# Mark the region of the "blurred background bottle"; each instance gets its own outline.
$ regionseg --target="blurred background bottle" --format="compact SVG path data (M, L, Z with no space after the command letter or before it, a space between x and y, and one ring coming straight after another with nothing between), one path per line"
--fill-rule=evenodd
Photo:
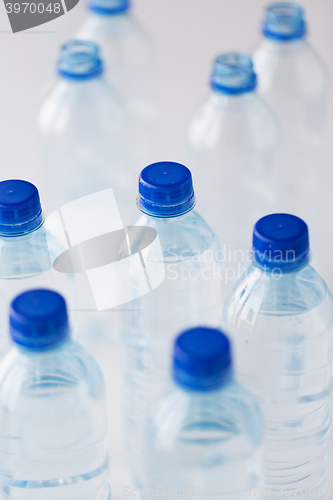
M148 34L132 12L131 0L89 0L88 4L89 14L84 24L77 34L77 38L90 40L100 45L106 68L106 76L121 95L126 106L127 120L130 135L129 144L130 161L135 168L135 173L137 177L142 167L156 160L157 148L157 80L156 55L153 43Z
M210 83L211 87L210 93L195 111L188 130L189 164L195 175L198 198L198 208L217 233L225 253L225 278L229 283L246 263L246 253L249 249L250 232L255 220L274 209L277 198L279 178L275 159L278 143L278 126L270 110L256 92L257 81L251 59L248 55L240 53L226 53L216 58Z
M283 494L298 498L327 498L327 487L329 472L330 438L331 419L328 404L332 386L332 346L333 300L331 293L324 281L309 263L309 243L307 226L300 218L286 214L273 214L260 219L255 226L253 236L254 262L248 269L231 287L225 306L224 323L234 343L236 372L240 381L260 400L265 419L264 480L271 493L271 498L280 498Z
M50 290L40 289L26 292L15 298L10 308L10 329L13 345L1 364L0 375L0 419L1 423L0 444L0 484L1 496L15 500L63 500L110 500L111 494L107 483L108 469L108 444L106 410L103 379L100 369L92 357L78 344L71 340L65 301L59 294Z
M285 2L272 4L266 9L262 29L263 36L253 55L255 70L258 76L258 86L259 92L273 109L281 125L282 141L279 159L282 187L278 210L297 215L307 221L313 243L314 257L317 268L327 277L332 274L328 269L331 256L327 252L329 243L327 231L321 231L320 217L325 215L327 208L325 197L330 198L324 187L328 185L324 159L324 137L328 100L329 80L328 73L321 59L307 39L307 26L303 8L298 4Z
M256 399L234 380L232 360L228 338L218 330L202 327L189 330L181 334L177 339L174 346L172 375L173 382L165 394L161 395L157 402L153 403L146 432L146 451L148 459L149 480L148 484L153 490L157 487L167 492L167 496L172 496L172 492L180 491L179 496L185 491L205 499L220 495L226 498L241 498L245 491L258 496L261 478L260 449L263 432L263 419Z
M144 257L145 267L149 272L151 292L132 301L130 311L124 312L121 332L124 349L124 407L125 427L129 460L133 477L137 485L141 487L145 484L147 469L143 452L144 428L147 416L147 405L151 400L168 382L173 341L180 330L199 324L215 327L219 326L222 318L222 281L219 272L221 265L218 260L220 248L218 238L208 224L193 210L195 203L191 172L184 165L171 162L160 162L148 166L140 173L138 204L140 213L129 232L131 254L141 252ZM128 285L135 289L140 287L138 270L133 267L128 271L131 281ZM149 230L155 230L158 236L150 246L146 247L145 238Z
M43 142L44 156L44 171L46 190L47 211L49 212L69 202L86 195L112 187L123 219L131 215L135 209L134 201L136 184L133 180L133 172L127 162L128 138L126 131L125 113L120 97L103 77L103 63L100 57L98 47L91 42L73 40L63 45L58 64L59 81L45 101L39 113L39 127Z
M24 180L14 179L0 182L0 289L2 304L0 316L0 352L8 345L8 313L10 302L17 294L29 289L38 287L51 288L63 294L69 302L73 308L75 303L74 298L74 289L72 275L58 272L53 269L54 260L66 249L54 233L45 227L44 217L37 188L32 184Z

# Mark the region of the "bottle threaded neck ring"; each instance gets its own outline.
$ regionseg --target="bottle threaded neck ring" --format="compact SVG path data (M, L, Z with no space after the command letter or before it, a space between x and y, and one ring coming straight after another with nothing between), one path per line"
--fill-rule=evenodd
M100 55L99 47L94 42L79 40L73 40L64 44L61 49L60 59L58 63L58 74L64 78L74 80L86 80L98 77L103 73L103 64Z
M109 16L112 15L116 15L121 14L127 12L130 8L130 0L91 0L89 4L89 9L95 13L101 15Z
M211 78L210 84L213 90L222 93L235 95L253 91L257 85L257 79L253 67L253 63L251 57L247 54L234 52L230 52L218 56L215 60L213 66L213 72Z
M295 3L285 2L275 3L267 7L262 29L263 34L268 38L279 41L285 41L298 39L304 37L307 31L303 8L299 5Z

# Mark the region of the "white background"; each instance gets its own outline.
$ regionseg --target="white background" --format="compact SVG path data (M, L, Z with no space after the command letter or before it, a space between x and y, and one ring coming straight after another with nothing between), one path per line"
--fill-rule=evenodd
M265 0L136 0L134 12L150 32L158 52L161 150L157 160L173 160L185 162L184 139L188 117L192 109L208 90L207 86L212 60L218 53L230 50L251 51L259 39L259 27ZM86 14L82 0L80 4L67 14L52 22L22 33L12 34L3 3L0 7L0 151L1 179L17 177L26 179L41 185L41 158L36 123L36 115L48 85L55 77L55 62L60 44L73 37L82 24ZM120 370L118 349L111 347L108 353L104 352L104 358L96 353L99 360L108 371L108 384L110 417L111 463L111 476L110 481L114 499L127 498L122 495L122 486L132 485L125 468L121 442L121 411L119 374ZM303 0L302 4L306 9L309 22L309 38L323 58L333 76L333 0ZM332 97L329 112L328 137L332 136L333 128ZM333 232L330 213L323 223L322 230ZM329 146L326 159L329 168L333 155L331 146Z
M162 139L159 159L186 161L184 150L184 136L189 113L208 90L207 85L213 57L226 50L236 50L251 51L259 39L259 27L262 17L262 10L267 1L259 0L135 0L134 13L147 28L157 48L159 72L160 130ZM54 21L24 32L12 34L3 3L0 7L0 59L1 63L0 98L1 177L21 177L39 184L41 164L38 137L36 130L36 116L47 85L55 76L55 64L60 44L74 36L85 18L84 0L81 0L79 5L67 14ZM303 0L309 22L310 40L320 53L333 75L333 37L332 33L333 11L333 0ZM333 128L332 98L330 108L330 132Z

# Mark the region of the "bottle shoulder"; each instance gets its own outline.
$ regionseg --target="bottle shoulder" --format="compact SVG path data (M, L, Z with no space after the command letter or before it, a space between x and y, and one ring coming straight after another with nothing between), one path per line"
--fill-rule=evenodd
M100 15L90 12L81 28L77 34L77 38L91 40L97 42L101 45L105 45L106 56L109 56L108 52L114 48L121 52L126 61L129 55L128 50L134 44L138 44L137 49L147 50L151 41L149 35L136 17L128 13L121 15L114 16ZM111 43L112 45L108 47Z
M124 106L120 96L106 80L102 77L82 82L74 82L63 79L59 80L46 98L40 109L38 116L38 127L42 135L54 134L59 135L74 127L81 127L99 130L102 123L105 128L110 123L117 123L123 119Z
M282 273L277 270L273 273L267 272L253 263L248 269L244 271L234 283L229 291L225 302L224 313L224 320L226 327L236 326L240 328L244 327L254 329L261 321L261 317L266 316L312 315L315 310L317 321L322 321L328 329L332 326L333 318L333 300L331 292L325 282L312 266L308 265L296 272Z
M211 91L207 97L198 105L191 118L188 129L188 141L196 149L204 149L225 148L237 150L256 151L264 151L276 147L279 141L280 135L279 126L274 114L268 105L257 92L253 92L237 96L230 96Z
M164 261L179 259L183 260L190 259L203 254L207 251L217 252L220 247L218 238L214 231L198 213L193 210L181 217L167 219L150 217L144 214L140 214L136 219L133 225L143 229L135 233L135 238L131 245L132 252L136 252L140 247L145 229L149 227L156 231L161 248ZM148 259L153 256L148 254Z
M26 235L15 237L6 238L0 237L0 278L9 278L24 274L38 274L52 269L53 263L56 257L66 250L63 244L56 237L53 233L46 228L44 223L40 228Z
M261 444L263 429L263 418L257 400L239 384L234 379L221 389L203 393L184 390L175 385L152 406L150 414L147 432L147 437L150 441L150 445L155 447L176 447L179 442L188 442L200 440L206 441L214 434L214 439L223 440L223 445L227 445L234 440L244 440L244 443L251 443L251 447L257 447Z
M256 71L259 77L259 87L261 92L265 95L265 91L273 90L278 88L286 92L296 92L296 90L303 95L311 94L327 90L329 83L329 74L324 62L315 49L305 40L290 42L276 42L271 40L263 39L256 48L253 54L253 59Z
M95 360L78 344L70 339L66 339L60 346L46 352L40 352L26 351L13 346L3 358L0 369L0 405L8 411L14 413L22 398L31 398L35 399L49 397L60 397L78 390L82 397L95 400L104 398L104 383L101 371Z

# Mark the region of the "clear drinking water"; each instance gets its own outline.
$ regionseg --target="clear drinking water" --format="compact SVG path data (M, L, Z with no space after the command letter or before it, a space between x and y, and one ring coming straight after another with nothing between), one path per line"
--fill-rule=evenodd
M3 360L0 369L0 495L2 499L25 500L108 500L112 497L107 483L108 467L108 450L107 427L103 377L97 363L81 346L71 341L65 301L59 294L50 290L39 289L26 292L16 297L12 303L10 313L10 333L14 344Z
M132 214L135 208L133 201L135 194L135 183L131 182L132 171L127 161L127 137L124 107L119 96L103 77L103 66L98 47L90 42L73 40L62 46L58 68L59 81L45 101L40 111L38 122L42 140L45 167L44 171L45 177L47 212L52 211L77 198L112 187L123 219Z
M321 58L307 40L307 25L303 8L295 3L284 2L273 4L266 8L262 30L263 36L253 55L255 70L258 76L258 89L260 94L271 106L281 125L281 148L278 159L281 172L281 190L279 200L279 210L294 214L307 221L312 235L314 255L316 266L324 276L330 275L330 260L328 236L325 231L321 231L321 217L327 210L324 205L329 196L325 189L328 184L327 173L324 163L323 151L325 144L325 125L328 106L329 75Z
M0 353L8 347L8 311L11 300L19 293L29 289L38 287L51 288L63 294L70 302L73 308L74 302L74 292L72 276L68 274L56 272L53 268L53 262L65 249L61 243L50 230L45 228L44 217L37 188L32 184L23 180L14 179L0 182L0 291L2 304L0 316Z
M220 239L225 256L225 281L229 284L247 263L248 242L250 238L249 229L258 218L275 210L279 186L279 171L275 159L279 141L279 131L275 118L263 99L256 92L257 81L250 56L240 53L225 53L215 59L210 83L211 89L209 94L194 112L188 131L189 164L195 176L198 199L198 208L208 222L215 230Z
M156 493L164 491L166 496L186 496L185 490L188 494L207 499L213 496L228 498L239 498L248 494L258 495L261 476L260 472L260 455L263 430L263 419L255 398L236 382L233 375L232 362L228 338L220 330L198 327L182 333L175 342L173 357L173 384L152 406L146 433L146 452L148 457L149 487Z
M125 422L128 453L133 475L137 485L145 484L147 471L143 453L143 435L148 403L169 380L171 355L173 342L177 334L183 329L200 324L216 327L220 324L222 313L222 282L220 272L221 268L218 238L210 227L193 209L195 202L191 173L184 165L171 162L161 162L147 166L141 173L139 183L138 207L141 212L134 224L137 229L135 237L130 241L132 254L141 250L147 231L156 229L158 238L143 252L145 265L152 279L150 292L131 302L129 311L124 313L121 330L124 348L124 358ZM133 288L139 287L134 269L130 273ZM165 278L158 287L156 281L164 270Z
M230 291L225 305L224 318L225 326L231 334L234 342L236 358L235 362L239 380L260 399L266 421L265 454L264 469L266 485L271 488L271 495L277 498L284 494L302 498L324 498L328 480L329 466L330 427L331 419L328 404L332 383L332 344L333 298L325 282L309 264L309 245L307 225L300 218L286 214L273 214L260 219L255 226L253 236L254 262L234 284Z
M106 68L106 77L121 95L126 105L131 147L129 153L131 157L131 163L135 168L135 175L139 175L142 165L146 165L152 162L156 156L157 124L157 78L156 57L154 45L149 35L132 12L130 0L90 0L88 3L89 15L77 35L78 39L90 40L99 44L101 48Z

